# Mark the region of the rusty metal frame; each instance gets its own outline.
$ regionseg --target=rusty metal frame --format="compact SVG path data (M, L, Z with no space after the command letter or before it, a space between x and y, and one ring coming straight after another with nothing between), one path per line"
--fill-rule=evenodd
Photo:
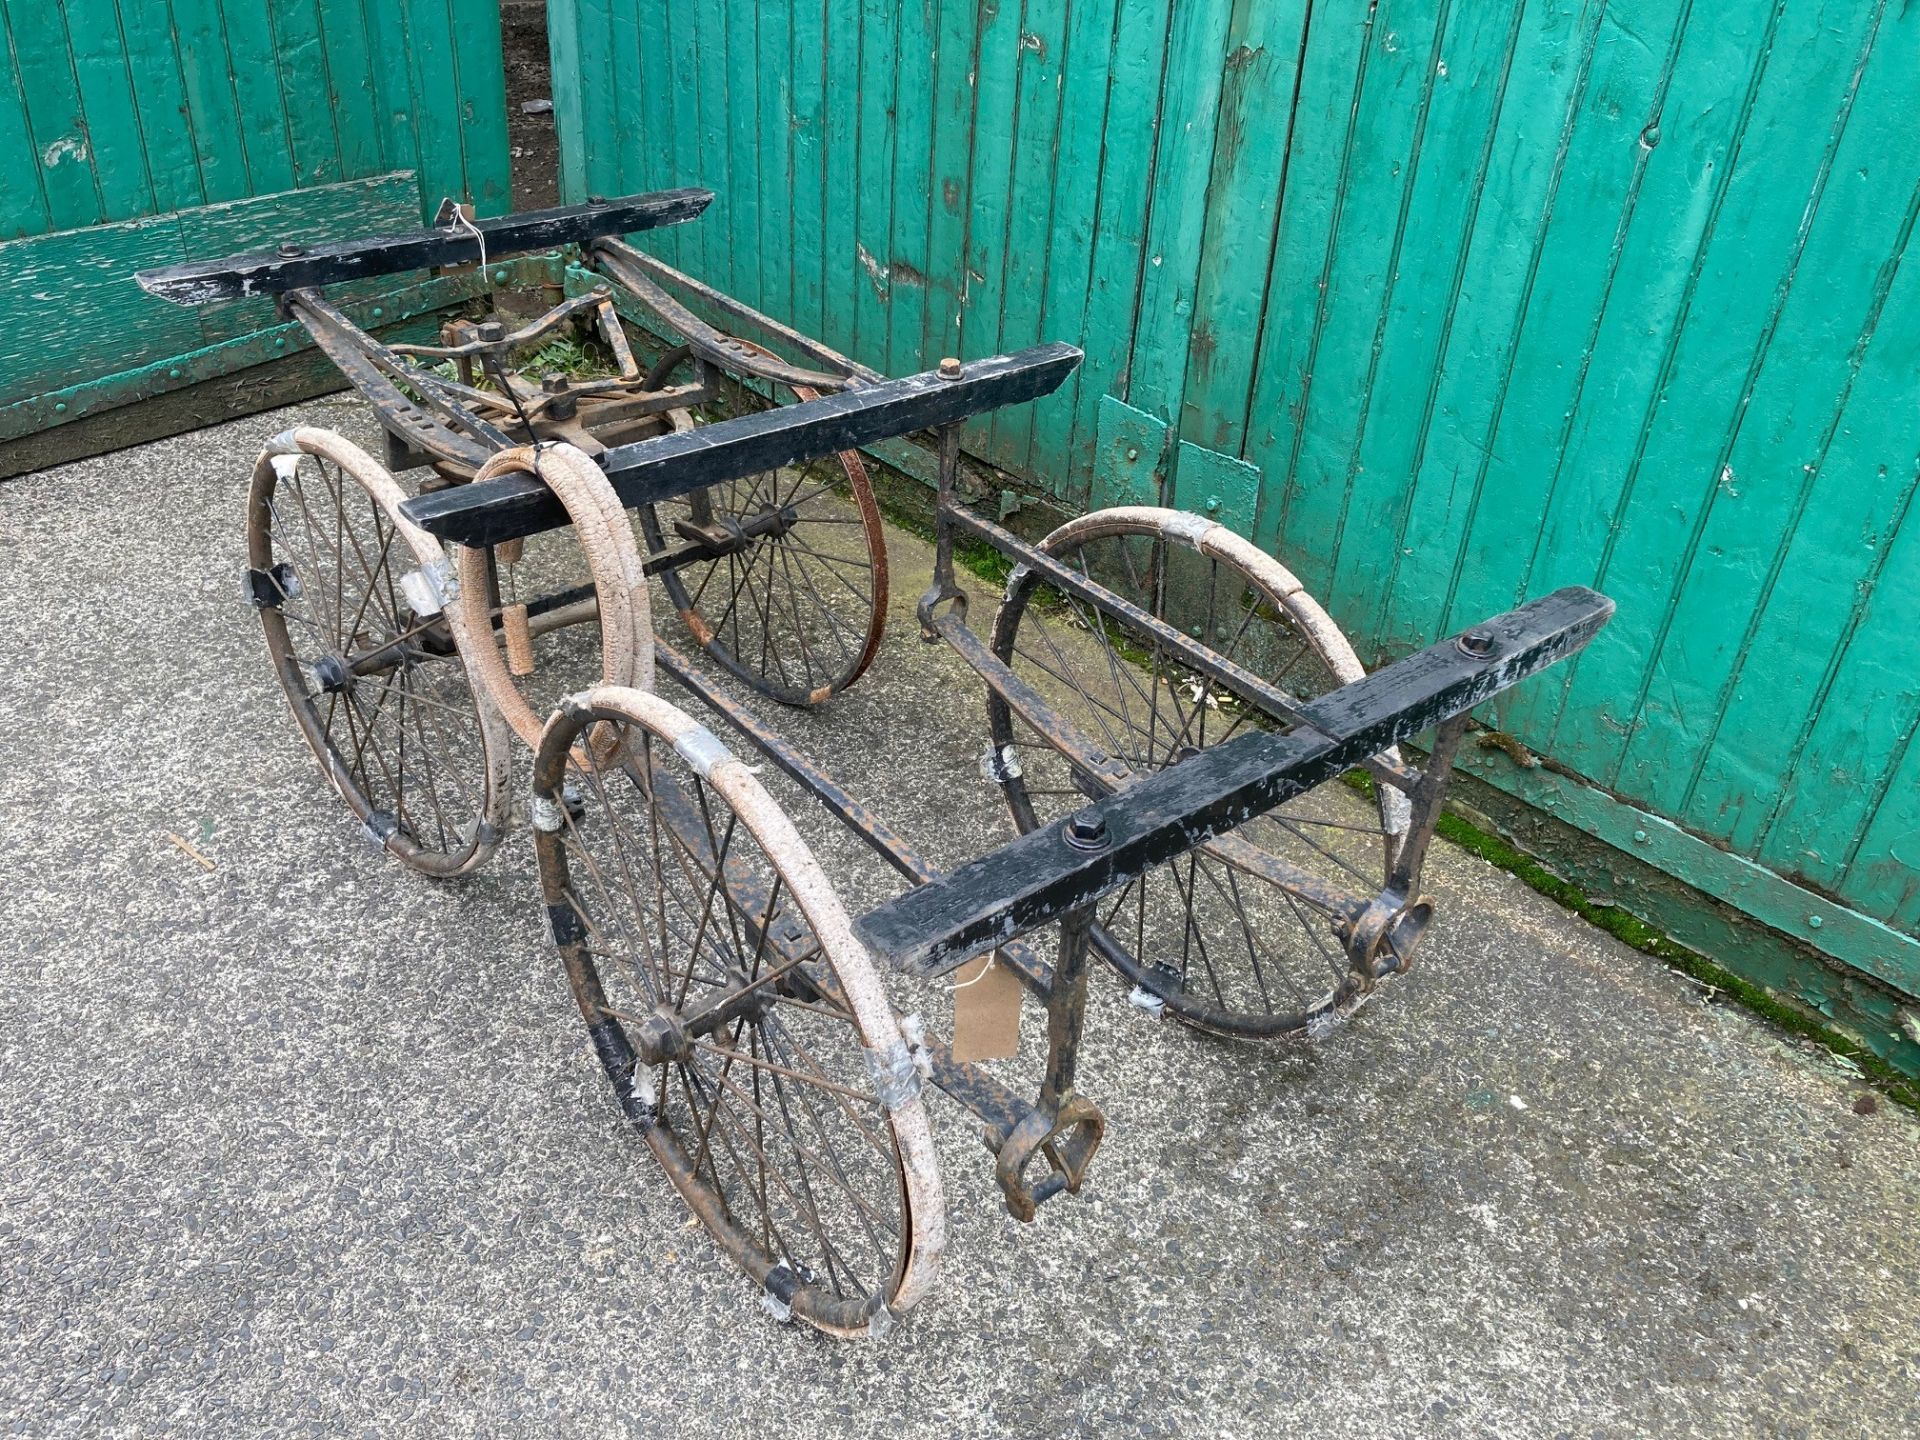
M1611 601L1578 586L1554 593L1308 703L1301 701L963 505L959 494L961 420L1053 391L1079 363L1080 351L1057 344L892 381L613 237L637 217L664 224L699 213L705 192L675 192L480 224L501 239L563 238L606 282L509 332L503 324L450 324L438 345L381 345L327 301L320 285L408 264L459 263L476 244L456 229L143 275L142 284L183 303L268 290L373 406L397 453L432 465L440 480L401 507L426 532L470 546L495 546L566 522L556 499L537 478L513 474L466 484L503 450L547 439L569 440L598 461L626 506L697 493L723 480L930 428L938 435L935 578L917 607L924 637L948 644L1006 704L1067 758L1090 792L1082 809L945 873L669 644L657 643L658 665L811 795L911 883L909 890L854 921L869 951L914 974L935 975L991 951L1046 1008L1048 1041L1038 1094L1028 1100L933 1037L923 1046L933 1083L981 1120L1009 1211L1027 1221L1047 1198L1078 1189L1104 1134L1104 1116L1075 1086L1093 955L1127 969L1123 947L1097 923L1096 901L1149 870L1196 849L1272 881L1328 917L1352 968L1323 1010L1343 1015L1382 978L1406 967L1431 915L1418 886L1453 760L1473 706L1583 647L1611 615ZM965 624L967 595L956 579L953 542L962 535L986 542L1014 563L1016 583L1034 576L1148 636L1180 663L1250 706L1269 724L1156 773L1139 775L1078 729ZM1356 893L1258 851L1233 836L1234 826L1355 768L1406 795L1412 818L1378 894ZM589 314L619 359L619 376L583 384L530 384L507 369L513 351ZM716 400L720 370L795 387L803 402L691 432L670 425L670 412ZM635 363L614 303L615 286L681 339L694 364L694 383L670 387ZM688 526L683 544L646 557L647 574L722 556L783 521L771 513L731 527ZM651 1128L627 1081L636 1055L624 1034L607 1021L589 1029L629 1118ZM553 626L596 617L591 585L532 600L526 618ZM580 964L571 913L549 894L549 919L572 971ZM1383 752L1428 729L1436 733L1425 767L1414 770ZM731 1012L724 991L678 1023L689 1032L720 1025ZM802 362L728 335L694 308L767 337ZM774 922L767 941L798 961L808 937ZM1060 929L1053 959L1042 959L1023 938L1049 923ZM818 966L796 970L829 1001L835 981ZM555 775L536 776L535 804L557 804ZM453 362L459 379L428 371L419 361ZM492 393L475 388L475 366L496 384ZM743 914L772 913L745 895ZM271 577L252 574L256 593L271 589Z

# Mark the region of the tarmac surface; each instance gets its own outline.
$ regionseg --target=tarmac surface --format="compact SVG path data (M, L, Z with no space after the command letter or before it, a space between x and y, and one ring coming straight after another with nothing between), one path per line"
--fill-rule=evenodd
M440 885L407 873L363 839L301 745L240 592L244 484L261 441L297 417L369 438L359 404L339 398L68 466L0 486L0 610L9 640L0 703L0 895L0 1435L1328 1435L1905 1435L1920 1427L1920 1125L1823 1059L1445 844L1428 869L1440 915L1416 973L1317 1049L1238 1048L1147 1017L1098 976L1081 1081L1111 1122L1088 1185L1023 1227L1003 1212L974 1126L953 1106L935 1105L952 1232L942 1289L883 1342L838 1343L772 1320L698 1229L612 1103L544 935L524 832L472 878ZM823 713L774 717L899 829L949 863L1006 838L1005 820L976 763L985 738L977 680L911 625L927 547L894 531L894 628L871 673ZM896 887L816 810L795 814L857 911ZM940 1016L940 988L899 982L895 1005Z

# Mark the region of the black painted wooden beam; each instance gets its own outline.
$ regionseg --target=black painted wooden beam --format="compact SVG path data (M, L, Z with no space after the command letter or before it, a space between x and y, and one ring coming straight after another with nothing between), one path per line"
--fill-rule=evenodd
M1072 345L1055 343L967 363L951 378L934 371L874 384L638 442L608 451L600 460L621 500L628 507L667 500L697 489L949 423L1004 406L1026 402L1055 391L1079 363L1083 353ZM441 539L468 545L492 545L566 524L564 509L544 486L526 476L504 476L416 497L401 507L412 521Z
M149 293L182 305L270 294L429 267L466 264L482 259L482 243L466 227L445 227L310 246L298 246L139 271L136 280ZM614 198L597 203L529 211L473 222L485 240L484 251L488 260L675 224L696 218L714 198L709 190L687 188Z
M1582 648L1613 614L1613 601L1585 587L1569 587L1472 628L1468 635L1486 637L1487 653L1470 653L1455 636L1306 705L1307 728L1285 735L1256 731L1217 745L905 893L856 920L854 930L876 955L913 974L934 975L1111 893L1146 871L1351 768L1381 750L1463 712ZM1069 837L1077 825L1081 844Z

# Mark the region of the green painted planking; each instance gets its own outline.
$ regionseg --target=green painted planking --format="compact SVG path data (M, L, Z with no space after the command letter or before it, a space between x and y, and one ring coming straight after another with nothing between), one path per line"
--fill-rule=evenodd
M1735 848L1791 870L1805 869L1803 856L1834 800L1824 776L1852 765L1865 748L1868 715L1908 689L1906 676L1864 677L1858 668L1879 658L1883 644L1900 654L1903 600L1882 595L1919 468L1914 437L1875 421L1911 403L1912 377L1920 371L1920 267L1912 253L1913 222L1920 213L1920 183L1909 194L1898 247L1887 257L1858 371L1836 404L1805 506L1782 539L1779 599L1759 613L1741 653L1727 720L1740 744L1718 743L1708 751L1695 792L1695 805L1712 807L1682 817L1709 833L1724 834ZM1812 870L1827 884L1839 878L1838 865ZM1839 794L1856 795L1858 775L1850 775ZM1795 797L1804 794L1815 803L1804 815ZM1782 693L1793 698L1792 711L1782 711Z
M1076 409L1072 458L1090 492L1097 489L1100 472L1098 449L1104 400L1125 392L1130 372L1130 348L1127 342L1137 310L1138 287L1145 260L1146 220L1159 117L1154 107L1130 102L1128 97L1158 93L1161 87L1169 34L1169 18L1162 0L1117 0L1109 82L1109 118L1105 130L1094 238L1085 263L1088 271L1085 323L1079 337L1087 354L1073 380ZM1055 481L1070 490L1071 481Z
M1702 762L1716 746L1740 654L1777 591L1782 539L1794 532L1842 410L1847 383L1883 317L1876 303L1889 255L1900 253L1911 230L1910 192L1882 184L1876 172L1886 136L1920 101L1920 68L1911 54L1897 57L1877 44L1883 25L1876 25L1872 63L1861 66L1857 96L1850 88L1843 102L1844 132L1829 149L1803 213L1790 280L1770 311L1763 369L1757 365L1709 471L1725 478L1710 491L1682 588L1675 593L1665 652L1685 647L1685 665L1656 661L1663 673L1659 703L1645 703L1621 770L1663 813L1686 814L1694 805ZM1787 576L1786 600L1798 609L1805 601ZM1752 617L1739 624L1712 624L1715 616Z
M1391 423L1399 400L1377 383L1403 261L1436 85L1442 80L1449 4L1396 5L1377 13L1370 42L1377 50L1369 62L1354 135L1359 154L1342 181L1350 193L1324 283L1335 302L1320 343L1328 372L1354 378L1352 404L1322 407L1315 421L1313 453L1325 467L1329 575L1322 596L1333 614L1365 615L1377 597L1368 587L1382 581L1362 575L1365 560L1383 558L1375 529L1379 516L1398 512L1407 487L1402 473L1362 465L1362 446L1378 404L1382 423ZM1270 290L1291 293L1310 282L1291 272L1276 275ZM1278 514L1267 517L1260 529L1277 528Z
M1068 6L1028 5L1022 16L1018 42L1015 117L1005 219L1005 277L993 326L992 349L1004 353L1039 342L1050 245L1058 199L1056 181L1059 135L1063 105L1065 28ZM1024 472L1030 470L1033 428L1050 403L1047 399L994 415L989 446L996 463Z
M932 135L929 178L928 281L923 354L939 357L962 355L962 305L967 286L967 227L971 211L970 162L972 147L977 34L973 0L935 0L931 85Z
M1039 302L1037 335L1043 339L1086 334L1091 272L1087 259L1096 242L1098 210L1104 176L1103 151L1111 117L1112 60L1119 6L1112 0L1080 0L1069 8L1061 78L1062 93L1056 159L1053 171L1051 224L1043 240L1047 250L1046 283ZM1032 437L1027 463L1028 472L1069 477L1076 471L1073 443L1084 375L1076 373L1059 391L1034 406ZM1069 481L1062 495L1071 503L1085 504L1085 484Z
M204 308L180 307L144 294L132 278L137 269L192 259L215 258L283 237L307 242L352 231L389 231L411 219L416 194L410 173L249 199L159 216L22 239L0 245L0 260L11 280L0 291L0 402L17 401L81 376L114 372L279 324L269 300L245 300Z
M488 0L274 0L271 5L239 6L212 0L72 0L30 8L9 0L0 7L0 163L8 167L0 230L13 279L0 302L14 338L0 346L0 394L55 426L73 417L73 410L32 410L35 395L141 365L171 370L169 356L216 355L235 365L257 363L251 340L281 325L265 301L198 309L170 306L142 294L130 277L143 266L252 249L286 239L310 241L415 225L447 193L472 194L486 213L505 207L507 164L497 10ZM100 388L89 404L139 401L147 390L133 384ZM349 287L349 298L379 288Z
M1206 202L1222 84L1225 39L1232 12L1231 0L1186 0L1174 6L1163 82L1146 237L1146 253L1133 332L1131 361L1124 398L1135 407L1171 419L1176 415L1187 366L1200 243L1206 224Z
M1498 506L1502 492L1487 486L1493 445L1510 395L1514 365L1541 275L1542 257L1565 179L1575 131L1589 90L1605 7L1590 0L1562 0L1528 7L1507 81L1477 217L1492 223L1476 224L1465 263L1472 278L1472 304L1460 307L1461 322L1451 328L1433 404L1433 420L1420 471L1414 475L1408 525L1411 533L1452 537L1452 554L1439 545L1409 593L1409 602L1437 604L1431 626L1444 632L1473 622L1479 615L1460 615L1457 600L1470 535L1484 506ZM1529 135L1554 136L1553 145L1521 146ZM1505 216L1528 216L1530 224L1514 225Z
M127 58L125 66L132 89L139 134L143 135L172 133L188 120L189 111L181 62L169 31L169 17L165 3L125 3L119 9L121 36ZM146 166L152 190L151 208L158 211L177 211L207 202L195 147L190 143L161 147L146 146ZM133 56L152 57L135 64Z
M1171 488L1181 504L1211 499L1318 588L1368 656L1381 658L1554 585L1603 577L1622 614L1568 682L1530 686L1491 714L1568 771L1614 791L1621 815L1662 811L1759 872L1799 877L1871 919L1919 930L1920 699L1898 660L1920 587L1920 554L1903 535L1918 472L1909 423L1920 388L1920 267L1900 264L1920 196L1915 154L1884 142L1910 112L1920 21L1895 5L1748 0L1709 14L1689 0L1381 0L1367 8L1219 0L1076 0L1071 6L936 0L908 11L851 0L760 5L748 65L717 68L704 36L660 42L696 67L708 135L673 133L674 178L721 192L687 267L724 286L747 257L768 308L885 369L1056 336L1085 344L1084 370L1047 406L968 429L970 447L1078 506ZM1811 893L1777 877L1774 925ZM1713 866L1687 863L1697 884L1732 886ZM1857 66L1857 114L1836 125ZM1155 442L1173 417L1182 445ZM771 76L766 50L790 35Z
M1236 0L1225 41L1226 60L1203 231L1179 427L1184 439L1211 450L1239 456L1244 447L1249 393L1275 248L1274 235L1283 194L1305 42L1311 34L1315 8L1305 0ZM1249 345L1231 343L1234 336L1254 337Z
M1461 551L1452 603L1454 615L1484 613L1529 599L1538 517L1550 509L1560 473L1548 460L1558 454L1580 405L1587 358L1606 307L1647 161L1658 142L1655 129L1689 11L1687 0L1613 0L1602 17L1591 73L1570 138L1552 217L1539 241L1538 275L1504 369L1505 398L1484 445L1485 491L1494 501L1480 505Z
M1390 61L1377 7L1363 16L1324 17L1296 75L1287 110L1295 125L1295 141L1274 221L1277 244L1261 286L1267 298L1257 322L1258 339L1242 348L1245 361L1219 360L1217 339L1209 366L1226 374L1246 364L1250 423L1239 436L1239 448L1277 482L1256 514L1254 534L1307 537L1292 544L1290 559L1303 576L1326 576L1332 568L1341 488L1307 483L1305 467L1324 447L1307 448L1309 420L1321 424L1312 402L1320 352L1330 336L1345 333L1344 316L1365 314L1335 286L1343 276L1340 261L1353 246L1347 228L1348 196L1363 192L1365 164L1355 164L1362 124L1385 112L1367 97L1376 61ZM1224 406L1216 396L1205 408L1218 416ZM1186 423L1215 426L1196 411ZM1324 426L1329 441L1338 427Z
M894 48L894 94L892 210L887 256L889 279L887 371L910 374L933 366L940 357L926 352L930 277L933 266L929 240L932 225L935 105L933 92L923 83L935 43L935 5L927 3L901 5L898 12L899 31Z
M66 230L97 223L105 216L63 11L59 6L9 0L8 29L16 60L16 77L28 119L35 152L40 158L38 178L47 208L48 230Z
M1718 490L1729 483L1720 454L1724 428L1750 400L1754 378L1770 351L1779 306L1790 292L1832 147L1838 142L1854 57L1879 13L1875 4L1850 13L1842 30L1846 66L1828 66L1817 36L1833 34L1834 18L1810 7L1786 11L1770 45L1757 57L1725 165L1713 185L1682 293L1680 318L1655 354L1639 416L1619 428L1605 463L1621 479L1612 517L1617 532L1604 543L1594 578L1635 603L1616 636L1571 664L1558 726L1575 723L1591 772L1621 794L1650 801L1645 774L1624 771L1625 752L1657 674L1676 592L1696 551L1698 532ZM1743 163L1749 135L1770 138L1766 164Z
M858 46L853 73L858 77L854 152L853 263L852 356L882 371L890 366L891 267L889 257L895 189L893 182L896 72L894 34L895 8L890 0L860 0L857 22Z
M12 178L0 190L0 241L48 231L51 227L40 174L40 153L35 144L26 107L19 63L5 4L0 2L0 172Z

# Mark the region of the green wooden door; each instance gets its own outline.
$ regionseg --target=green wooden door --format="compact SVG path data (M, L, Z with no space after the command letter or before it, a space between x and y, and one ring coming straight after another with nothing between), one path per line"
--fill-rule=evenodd
M0 475L272 403L332 382L312 355L249 377L242 373L304 350L303 332L278 324L267 301L188 310L147 298L130 279L136 269L289 239L310 240L417 225L448 194L495 214L506 208L508 175L498 13L492 0L272 0L250 5L191 0L0 0ZM431 282L362 295L357 317L372 325L395 324L459 297L460 282ZM161 402L123 411L135 399Z
M552 23L565 193L699 183L719 193L703 221L655 241L665 258L894 373L1050 338L1083 342L1089 358L1075 383L1029 409L972 427L970 448L1073 506L1153 498L1220 515L1279 553L1377 661L1568 581L1599 585L1619 600L1619 617L1581 660L1488 716L1513 738L1468 757L1481 776L1848 968L1766 975L1913 1068L1920 1060L1920 693L1902 643L1920 602L1920 274L1911 246L1920 194L1920 10L1882 0L1487 0L1385 0L1342 6L1294 0L932 0L925 4L553 0Z

